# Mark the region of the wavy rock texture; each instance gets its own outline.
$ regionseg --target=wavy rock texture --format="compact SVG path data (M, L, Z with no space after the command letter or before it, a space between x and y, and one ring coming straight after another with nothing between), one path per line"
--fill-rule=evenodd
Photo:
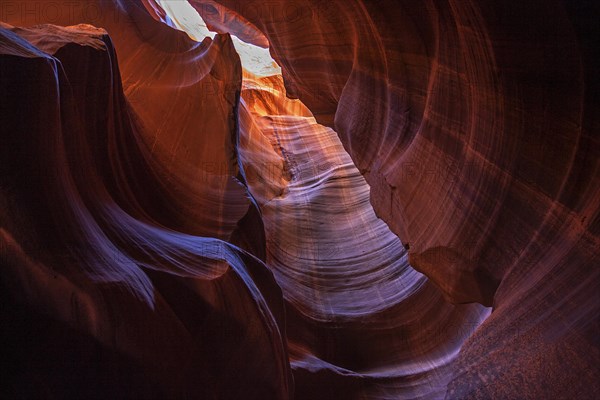
M169 218L166 226L149 205L178 209L161 204L164 194L190 193L185 181L163 179L176 167L153 153L139 135L145 131L132 118L122 91L115 55L106 32L89 26L66 27L40 26L28 29L3 29L2 92L15 101L3 105L2 126L12 128L3 132L3 211L2 216L3 284L7 304L22 308L31 321L22 322L19 312L6 308L3 336L7 342L19 345L3 367L13 386L4 388L6 395L30 397L127 397L174 398L179 397L288 398L291 379L284 341L283 307L280 290L262 262L239 248L220 239L188 234L191 225ZM209 44L189 44L184 55L205 54L204 78L218 73L221 80L240 84L239 61L227 36L221 36ZM210 96L230 119L226 131L214 126L213 137L225 136L230 144L235 137L234 120L235 98ZM207 207L202 196L179 199L193 209ZM20 337L30 324L39 332L27 341ZM218 146L213 159L232 157L233 151L218 153ZM37 322L37 312L48 316L49 321ZM221 189L212 191L220 196L231 195ZM55 340L64 345L64 352L52 344ZM249 204L244 191L238 202Z
M436 288L408 265L406 251L400 241L375 214L369 202L368 187L332 129L320 125L300 101L287 99L281 76L258 78L250 75L245 77L242 95L240 157L245 168L250 191L258 201L265 228L267 253L266 264L271 268L287 302L288 345L296 383L296 398L354 398L441 397L445 392L450 367L461 344L489 313L485 308L474 306L453 306L445 302Z
M0 19L27 29L3 25L0 30L2 173L0 180L3 307L3 340L12 350L2 364L2 392L12 397L65 397L375 399L422 398L596 398L600 396L598 363L600 151L596 111L598 107L597 11L591 2L529 4L463 1L276 1L265 3L224 0L189 1L217 35L198 43L167 25L176 26L157 0L117 1L55 4L56 13L43 1L16 1L3 8ZM243 68L228 34L270 50L284 73L258 76Z
M409 263L432 279L451 302L475 301L494 306L494 312L464 346L447 396L456 398L593 397L598 394L598 311L600 164L597 122L593 110L598 109L598 59L593 49L597 47L598 29L592 17L599 14L590 2L532 5L479 3L467 1L431 2L295 2L295 13L284 1L255 13L233 1L222 0L222 4L242 14L263 31L271 43L273 56L281 64L287 88L314 112L318 120L334 128L371 187L371 200L378 214L409 248Z

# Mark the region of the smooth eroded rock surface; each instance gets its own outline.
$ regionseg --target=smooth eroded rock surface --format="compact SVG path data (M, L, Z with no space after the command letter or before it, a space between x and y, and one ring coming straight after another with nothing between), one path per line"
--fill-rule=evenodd
M0 5L0 237L1 333L6 352L0 364L2 398L405 399L599 398L600 176L598 10L593 1L551 2L307 0L283 1L189 0L193 15L174 16L177 6L161 0L97 0L86 2L17 1ZM267 47L278 65L261 66ZM190 37L209 28L214 38ZM193 26L199 14L207 26Z

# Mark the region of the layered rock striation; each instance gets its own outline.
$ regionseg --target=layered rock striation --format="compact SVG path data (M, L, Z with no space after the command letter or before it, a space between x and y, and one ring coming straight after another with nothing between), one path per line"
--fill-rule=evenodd
M189 0L206 26L175 16L168 2L151 0L55 4L51 14L47 2L25 0L2 7L0 31L0 157L0 232L3 340L8 351L2 365L2 393L9 397L305 399L492 398L597 398L600 394L598 365L600 149L596 112L598 105L597 11L592 2L527 4L462 1L437 2L348 1L242 2L226 0ZM261 67L267 47L278 64ZM216 31L206 38L194 36L206 29Z

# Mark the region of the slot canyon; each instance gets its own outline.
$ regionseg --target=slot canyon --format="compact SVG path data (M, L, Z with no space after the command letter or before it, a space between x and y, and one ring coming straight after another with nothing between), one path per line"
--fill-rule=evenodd
M9 0L0 2L0 332L0 399L247 399L254 400L541 399L600 399L600 4L593 0Z

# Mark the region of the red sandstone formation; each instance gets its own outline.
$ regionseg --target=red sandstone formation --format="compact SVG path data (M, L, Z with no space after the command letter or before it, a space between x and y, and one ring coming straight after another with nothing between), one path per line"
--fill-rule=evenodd
M598 334L600 243L600 136L598 130L598 13L592 2L375 1L312 0L257 2L226 0L188 0L193 14L177 15L164 0L97 0L83 3L24 0L0 5L0 157L0 232L3 350L0 391L7 398L391 399L599 398L600 394ZM215 38L197 37L200 16ZM265 47L281 67L265 65Z

